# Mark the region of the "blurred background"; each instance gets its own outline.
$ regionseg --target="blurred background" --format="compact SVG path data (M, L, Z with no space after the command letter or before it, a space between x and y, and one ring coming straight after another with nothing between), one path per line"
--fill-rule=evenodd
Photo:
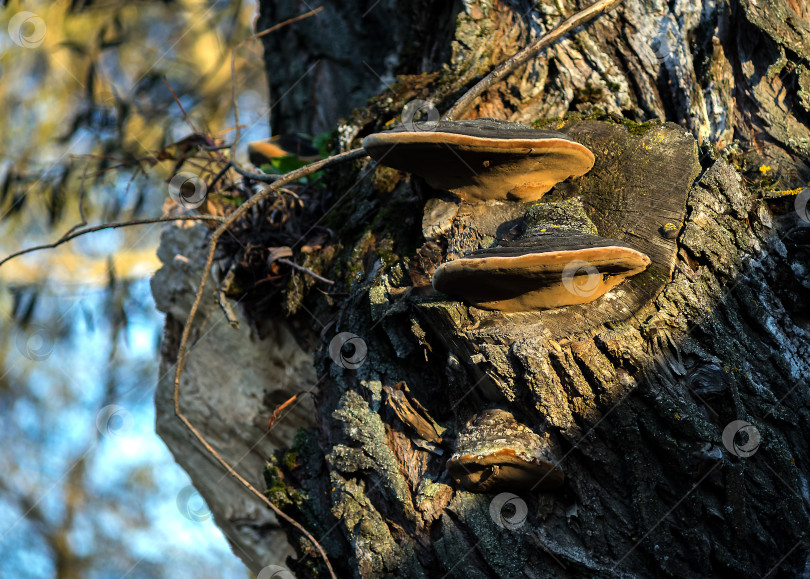
M25 255L0 266L0 577L26 578L55 577L251 577L213 522L207 508L154 430L153 394L156 383L163 316L155 309L147 280L159 265L155 253L163 223L99 231L54 248ZM256 2L188 1L136 2L63 0L55 2L4 2L0 21L0 259L27 247L54 241L84 219L89 225L157 216L162 214L181 141L197 130L231 141L234 123L232 87L236 87L243 143L269 136L267 88L259 40L238 44L252 36ZM168 84L187 114L185 119Z

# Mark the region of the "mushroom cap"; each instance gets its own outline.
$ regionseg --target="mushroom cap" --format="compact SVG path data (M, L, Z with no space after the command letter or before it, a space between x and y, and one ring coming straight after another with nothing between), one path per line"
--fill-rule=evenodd
M318 150L308 141L296 135L286 134L273 136L268 140L250 142L248 145L248 156L251 163L257 167L269 163L275 158L290 156L294 156L303 161L308 161L319 160L320 156Z
M590 150L563 134L553 131L538 130L522 125L494 119L485 118L468 121L439 121L430 123L432 130L415 130L410 126L400 126L388 131L369 135L363 140L363 146L372 158L385 165L422 176L433 188L450 191L466 201L505 200L536 201L556 184L568 178L581 176L590 170L596 160Z
M483 249L441 265L433 275L432 284L437 291L458 296L480 308L510 312L555 308L590 302L597 299L628 277L644 271L650 263L650 259L644 254L617 240L604 238L572 228L554 227L548 229L532 230L508 246Z
M445 465L453 478L468 490L475 492L486 492L510 489L544 490L560 487L564 480L564 473L553 461L549 434L540 436L527 426L518 422L510 412L498 409L488 409L473 417L459 434L456 451Z

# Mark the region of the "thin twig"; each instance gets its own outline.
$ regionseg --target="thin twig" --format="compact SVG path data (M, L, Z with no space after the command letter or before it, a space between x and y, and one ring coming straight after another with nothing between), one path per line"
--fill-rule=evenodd
M800 187L795 189L789 190L781 190L763 191L759 197L765 199L778 199L790 196L796 196L800 194L806 188ZM756 195L754 198L758 198Z
M232 167L233 165L231 161L228 161L217 174L212 180L208 186L208 190L213 190L213 188L220 179L227 173L228 169Z
M273 183L279 179L280 175L265 174L252 172L242 168L236 163L232 161L231 164L232 168L238 173L244 177L258 182L269 183Z
M336 282L323 277L311 270L294 262L287 259L282 258L277 260L280 263L282 263L294 268L307 274L318 280L331 285L332 285Z
M194 132L198 134L200 133L190 119L173 88L164 74L163 80L166 85L170 91L172 95L174 100L181 112L186 123L191 127Z
M217 151L226 149L230 149L231 145L232 144L221 144L223 145L207 146L202 147L202 150L207 151Z
M102 230L138 225L181 220L215 221L220 222L224 222L226 218L221 216L205 215L185 215L181 216L165 216L153 218L149 218L119 222L107 223L78 230L73 229L56 241L51 243L35 246L12 253L0 261L1 266L12 259L22 255L45 249L52 249L82 235Z
M491 87L505 78L516 69L525 63L543 49L551 45L573 29L587 22L622 0L599 0L590 6L565 20L544 36L538 39L499 65L458 99L450 109L444 114L444 120L453 120L463 114L469 108L473 101Z
M291 18L255 34L244 41L240 45L250 40L254 40L271 33L285 26L310 17L322 11L324 8L321 6L310 11Z
M264 190L243 203L213 232L209 241L208 253L201 280L184 326L178 350L173 398L175 413L198 441L221 466L248 490L272 509L274 513L301 532L318 550L332 578L337 579L330 562L323 548L313 536L299 523L286 514L233 468L211 445L186 417L180 409L179 396L180 381L187 357L186 351L194 319L201 303L207 279L213 263L218 240L229 227L262 200L268 197L278 189L288 184L328 166L350 161L368 156L364 149L360 148L325 159L317 161L282 176Z
M268 426L267 428L268 432L271 431L275 423L280 417L282 412L294 402L301 396L307 394L311 395L311 391L302 391L295 394L275 409L272 414L268 421Z
M217 291L217 298L219 305L231 327L238 329L239 326L237 317L225 295L226 288L230 288L234 282L236 270L236 262L234 261L229 268L226 275Z
M239 328L238 319L232 307L228 301L223 290L219 289L217 292L217 297L218 303L230 326L235 329Z
M174 100L182 114L185 121L193 131L194 135L203 137L210 145L197 147L208 153L210 160L212 154L221 162L228 163L228 160L219 151L220 149L215 146L215 141L206 134L198 130L189 117L181 103L178 96L164 74L163 80L173 96ZM184 156L177 160L181 163L186 161L186 157ZM237 135L238 133L238 117L237 119ZM180 166L176 164L176 169Z
M89 164L88 162L83 171L78 197L78 207L79 215L81 222L75 225L63 235L64 238L73 232L87 225L87 222L84 213L85 180Z

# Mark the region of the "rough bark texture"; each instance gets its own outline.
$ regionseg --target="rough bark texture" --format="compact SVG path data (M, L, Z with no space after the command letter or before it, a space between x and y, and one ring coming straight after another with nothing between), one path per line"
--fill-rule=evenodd
M801 187L808 179L810 26L804 6L791 1L627 2L561 41L484 95L467 117L488 116L558 128L591 147L598 159L592 174L551 191L549 199L578 195L601 233L644 248L657 266L591 304L547 312L505 315L477 310L429 291L429 274L442 259L513 235L529 205L459 203L396 171L361 164L327 177L332 204L323 221L333 232L328 254L300 256L303 264L338 282L326 298L307 275L295 272L284 297L299 347L282 318L253 323L276 338L258 341L221 324L215 308L202 326L181 388L189 416L257 485L263 459L269 497L307 527L326 549L340 576L464 577L791 576L810 572L806 534L810 518L810 447L807 442L810 362L810 226L793 211L793 197L765 202L763 192ZM471 0L432 19L414 3L381 1L378 6L350 2L324 11L315 21L267 38L268 75L282 107L277 126L315 133L339 122L337 138L344 148L395 119L413 99L431 100L442 112L475 78L579 8L572 0L541 4ZM504 406L555 443L567 482L556 492L516 492L514 498L465 492L448 475L444 466L457 432L474 412L491 405ZM299 557L287 559L272 518L201 455L171 414L168 378L157 391L158 428L211 506L218 522L252 570L285 564L301 577L324 574L324 567L294 529L287 534ZM156 293L169 291L165 366L171 365L179 322L191 299L188 281L170 281L165 272L187 267L175 252L200 262L192 246L182 250L167 239L161 258L168 268L153 284ZM317 402L307 413L297 407L265 438L260 426L274 406L262 403L262 391L310 389L318 377ZM761 439L757 451L746 458L722 433L735 419L753 424ZM293 2L263 2L259 29L298 12ZM390 89L353 112L349 109L381 89L368 67L380 74L405 73ZM320 59L323 76L299 79L301 63ZM355 350L329 347L347 341L342 331L358 336ZM390 32L390 43L367 49L382 28ZM323 47L330 33L340 36L334 58ZM665 241L658 229L673 221L678 235ZM236 508L263 525L240 526ZM294 58L278 47L292 45L301 53ZM447 53L446 30L454 39Z

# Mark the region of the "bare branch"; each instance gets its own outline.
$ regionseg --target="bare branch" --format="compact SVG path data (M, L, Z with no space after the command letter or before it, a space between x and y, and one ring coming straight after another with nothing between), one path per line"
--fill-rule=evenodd
M274 175L251 172L241 167L236 163L232 161L231 164L232 168L238 173L244 177L258 182L273 183L279 179L280 175Z
M259 38L271 33L285 26L310 17L317 14L323 10L323 6L310 10L310 11L291 18L255 34L244 41L240 45L245 43L245 42Z
M163 77L163 81L170 91L172 95L175 102L180 110L183 117L186 123L187 123L194 133L199 134L200 132L195 126L189 117L181 103L176 93L171 85L167 79L165 75Z
M227 173L228 169L232 167L233 165L231 161L228 161L223 167L215 176L212 180L208 187L211 191L218 181Z
M225 218L221 216L205 215L185 215L181 216L165 216L153 218L149 218L119 222L108 223L77 230L73 228L61 238L52 243L35 246L18 251L9 255L0 261L1 266L12 259L22 255L45 249L52 249L82 235L103 230L138 225L181 220L213 221L224 222Z
M308 274L309 275L318 280L328 284L332 285L336 282L323 277L309 269L287 259L277 259L278 263L279 262L287 265L293 268Z

